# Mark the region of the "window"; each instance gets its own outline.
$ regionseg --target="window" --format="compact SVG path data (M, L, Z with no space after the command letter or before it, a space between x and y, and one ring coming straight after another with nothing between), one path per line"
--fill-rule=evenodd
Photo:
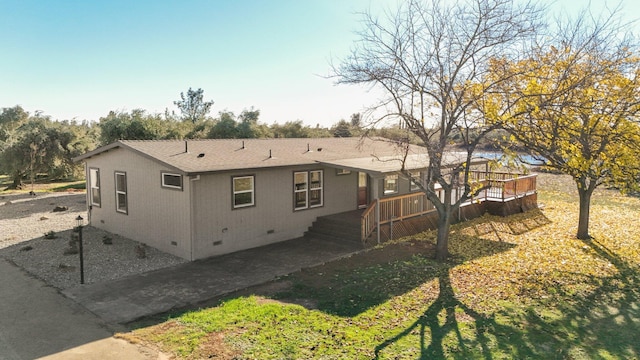
M415 191L420 190L419 186L414 182L414 180L419 182L422 183L422 181L421 172L417 171L413 171L409 173L411 177L410 182L410 189L411 191Z
M308 194L307 186L308 172L295 172L294 175L294 208L295 210L307 208L307 192Z
M336 169L336 175L346 175L351 174L351 170L345 169Z
M313 170L315 171L295 172L294 175L294 209L297 210L323 206L323 170Z
M90 184L90 204L93 206L101 207L100 184L99 169L90 168L89 180Z
M310 171L310 179L309 202L309 207L318 207L323 205L323 171Z
M160 175L162 175L162 187L182 190L182 177L180 174L170 173L166 173L164 172Z
M116 202L116 211L127 214L128 212L127 190L127 186L126 173L122 172L115 172L115 180Z
M242 176L238 177L233 177L233 208L238 208L247 207L255 205L254 192L254 176Z
M397 193L398 191L398 176L397 174L395 175L389 175L385 176L384 181L384 193L385 195Z

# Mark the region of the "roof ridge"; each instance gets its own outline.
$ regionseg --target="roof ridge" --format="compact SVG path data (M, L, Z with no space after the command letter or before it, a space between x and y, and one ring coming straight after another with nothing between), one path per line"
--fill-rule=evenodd
M300 137L296 138L235 138L213 139L203 138L205 139L120 139L116 141L121 142L172 142L195 141L292 141L296 140L311 141L334 140L332 141L355 140L360 140L360 137L325 137L307 138ZM382 138L378 137L374 137L372 138L366 138L371 140L380 139Z

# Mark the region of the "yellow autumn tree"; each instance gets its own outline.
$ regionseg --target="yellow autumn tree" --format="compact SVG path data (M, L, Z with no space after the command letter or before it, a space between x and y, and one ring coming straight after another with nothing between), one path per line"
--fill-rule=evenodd
M528 60L512 63L496 58L492 63L492 75L486 79L510 77L509 83L500 83L500 90L485 95L478 106L490 123L499 124L534 155L545 160L546 167L572 176L577 186L580 206L577 235L578 239L588 239L590 202L594 190L599 186L605 184L627 188L637 186L640 172L640 128L637 123L640 112L640 59L632 37L627 36L617 24L609 17L603 21L587 24L580 20L569 26L562 27L555 46L547 44L538 48Z

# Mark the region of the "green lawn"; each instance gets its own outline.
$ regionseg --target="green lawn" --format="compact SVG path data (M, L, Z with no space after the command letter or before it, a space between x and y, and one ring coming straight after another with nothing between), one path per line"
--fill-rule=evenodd
M43 192L53 192L76 191L84 191L86 188L86 184L85 180L59 180L53 181L45 178L43 179L38 179L32 189L38 193ZM8 189L6 188L12 184L12 179L7 175L0 175L0 194L21 193L29 192L32 188L30 183L28 180L24 182L24 186L21 190Z
M377 264L348 267L349 260L285 277L270 287L281 289L268 294L257 289L255 295L235 296L214 307L176 315L164 322L119 335L130 340L151 343L180 358L253 359L514 359L638 359L640 355L640 228L635 225L640 217L640 200L600 190L594 198L591 217L592 241L581 241L574 238L577 221L577 197L561 191L540 192L540 200L546 208L506 218L488 216L454 226L451 236L452 261L440 264L431 260L432 251L416 252L411 256ZM434 241L434 233L430 232L404 240L407 247Z
M0 188L2 188L8 186L10 182L10 180L9 176L0 174Z

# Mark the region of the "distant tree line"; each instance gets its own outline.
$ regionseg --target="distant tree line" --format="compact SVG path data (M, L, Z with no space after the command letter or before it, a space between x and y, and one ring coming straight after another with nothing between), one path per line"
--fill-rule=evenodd
M98 147L120 140L206 139L251 138L309 138L362 136L365 130L361 126L361 114L352 114L349 121L342 119L331 127L307 126L300 120L268 125L259 121L260 111L252 107L244 110L238 115L230 111L220 111L215 117L209 115L214 102L205 100L202 89L194 90L190 89L185 93L180 93L180 100L174 102L179 112L166 110L161 114L152 114L142 109L127 111L111 111L96 122L70 120L56 121L38 111L32 114L19 106L0 108L0 174L10 175L11 183L10 188L22 188L25 181L34 181L36 177L43 175L50 179L77 179L83 176L82 166L73 162L73 158ZM396 138L406 138L407 131L399 128L386 128L378 130L367 129L367 134Z
M118 111L112 111L105 117L101 118L98 124L100 131L100 146L122 139L134 140L183 139L275 138L300 138L341 137L359 136L363 133L360 124L360 114L352 114L351 121L341 120L330 128L320 126L312 127L304 125L301 120L288 121L283 124L275 123L271 125L259 122L260 110L252 107L244 110L237 115L233 112L225 110L218 112L217 116L210 116L213 101L205 101L202 89L194 90L190 88L186 93L180 93L181 99L173 103L179 108L179 113L167 110L162 114L150 114L143 110L137 109L130 112Z

